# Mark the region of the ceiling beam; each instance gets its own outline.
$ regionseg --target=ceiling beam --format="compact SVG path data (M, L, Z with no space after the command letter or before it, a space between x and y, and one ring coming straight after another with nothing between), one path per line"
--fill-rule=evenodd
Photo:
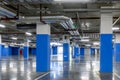
M64 12L86 12L84 11L91 12L100 12L104 10L106 11L119 12L120 12L120 8L101 8L93 9L89 9L87 8L83 9L79 8L81 9L63 9Z
M83 19L83 20L86 19L100 19L100 17L78 17L80 18L79 19ZM113 17L113 19L118 19L120 17ZM75 20L79 18L75 18L71 18L74 20Z

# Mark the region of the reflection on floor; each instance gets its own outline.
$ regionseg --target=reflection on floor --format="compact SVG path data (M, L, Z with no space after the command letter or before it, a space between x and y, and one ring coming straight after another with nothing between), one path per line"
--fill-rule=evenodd
M4 58L0 60L0 80L33 80L38 76L42 75L44 73L37 73L39 74L35 73L35 62L34 58L32 62L32 60L28 60L28 61L23 59L23 58L14 57L10 58L11 57L7 58Z
M99 71L99 58L96 56L84 56L86 57L81 56L75 59L70 61L70 62L55 61L55 57L54 55L54 60L51 60L51 69L50 73L44 76L41 77L39 77L45 73L36 73L35 70L36 65L35 62L35 57L31 57L28 61L21 58L15 57L9 58L5 58L1 60L0 61L0 80L120 80L120 63L118 63L114 62L114 70L113 74L108 73L104 73L100 74Z

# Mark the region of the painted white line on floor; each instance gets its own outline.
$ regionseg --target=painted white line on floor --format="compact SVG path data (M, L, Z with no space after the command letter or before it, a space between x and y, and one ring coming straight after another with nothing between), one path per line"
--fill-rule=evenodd
M120 80L120 76L116 73L113 74L116 75Z
M33 80L37 80L41 78L42 78L50 73L51 72L47 72L47 73L40 76Z

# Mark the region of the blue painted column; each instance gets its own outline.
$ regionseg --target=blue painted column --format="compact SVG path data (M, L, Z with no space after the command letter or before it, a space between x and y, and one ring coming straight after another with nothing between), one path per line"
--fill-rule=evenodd
M10 46L6 45L4 47L4 56L6 57L10 56L9 53L9 47Z
M12 48L13 47L9 46L9 55L12 56Z
M37 24L37 28L36 43L36 72L46 72L50 71L50 26L48 24L44 24L41 23Z
M53 55L57 55L58 49L58 47L53 45L52 48L52 53Z
M29 46L28 42L27 42L24 47L23 50L23 55L24 59L27 59L25 60L29 59Z
M0 60L2 57L2 46L3 48L2 43L2 36L0 34Z
M80 48L80 56L84 56L84 48Z
M115 34L115 42L114 46L115 50L114 48L115 55L114 53L115 57L115 61L117 62L120 62L120 34Z
M2 56L2 44L0 44L0 60Z
M101 14L101 21L100 36L100 72L113 72L113 68L112 55L112 22L113 24L112 12L106 12L107 10L106 11L102 11Z
M115 53L114 55L115 51L114 50L116 49L112 48L113 56L114 57ZM115 44L114 43L114 45L115 45Z
M63 43L63 61L69 61L69 56L70 52L69 47L69 43Z
M90 54L91 56L95 54L95 48L90 48Z
M79 55L79 47L76 47L77 56L76 54L77 58Z
M2 57L2 38L0 34L0 60Z
M74 58L78 57L79 55L79 48L75 46L74 49Z
M78 52L79 48L77 46L76 48L76 56L77 58L79 54L79 50Z

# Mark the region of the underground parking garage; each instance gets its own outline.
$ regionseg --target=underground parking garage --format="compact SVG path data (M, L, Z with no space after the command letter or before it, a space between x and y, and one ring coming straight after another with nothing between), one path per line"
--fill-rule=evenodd
M120 0L0 0L0 80L120 80L120 40Z

